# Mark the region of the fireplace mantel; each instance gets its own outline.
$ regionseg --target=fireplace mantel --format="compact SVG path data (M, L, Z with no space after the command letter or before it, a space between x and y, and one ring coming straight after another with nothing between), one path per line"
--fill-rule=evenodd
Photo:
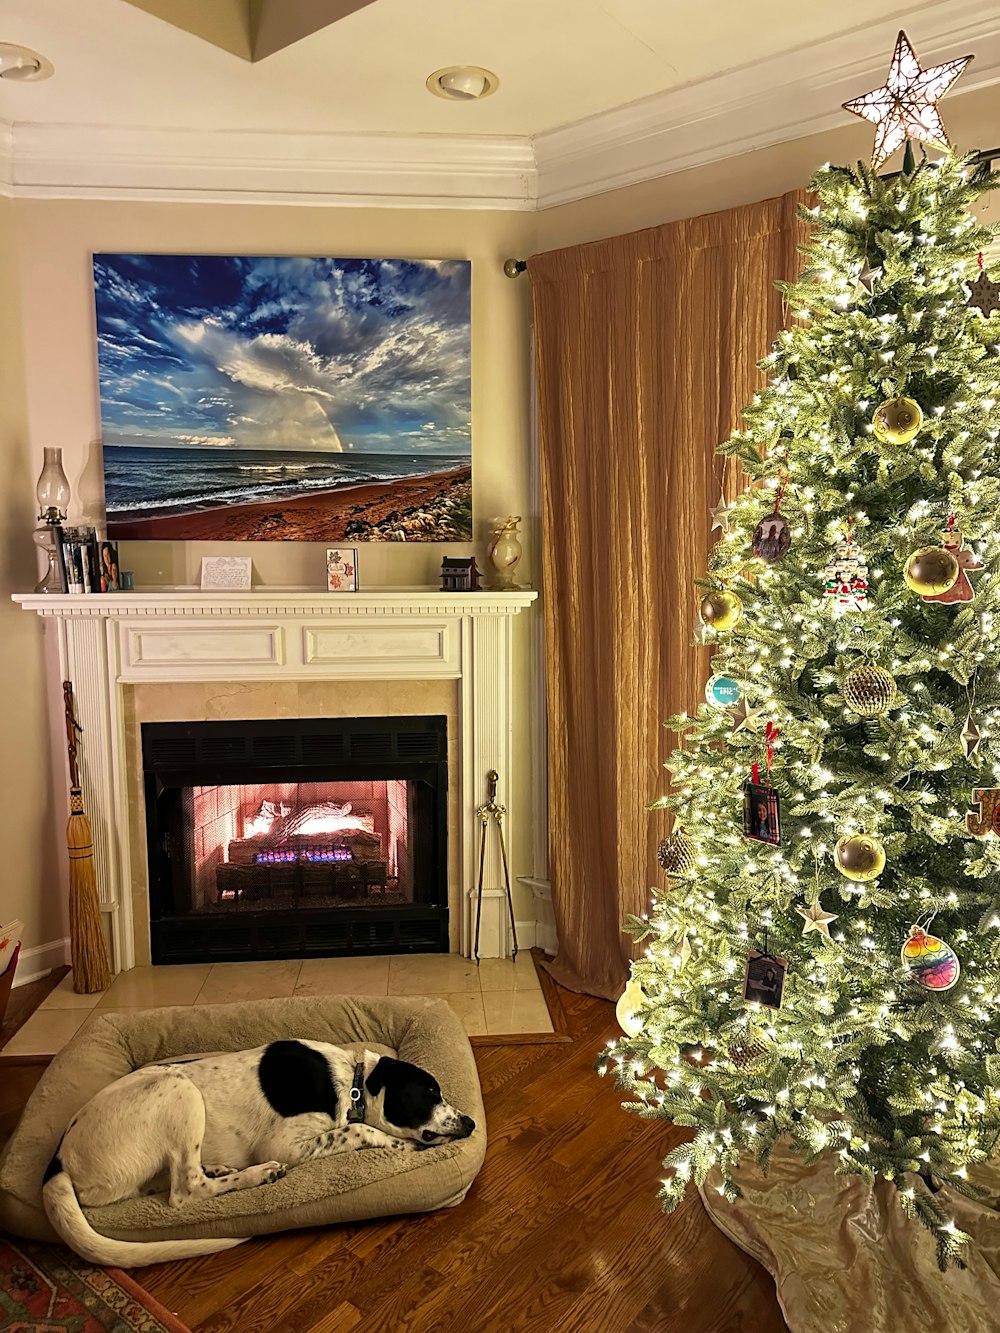
M508 784L512 762L512 618L537 599L534 591L450 593L418 588L349 593L277 589L242 592L205 592L189 589L82 595L18 594L13 598L24 609L57 622L61 676L73 681L79 720L85 731L82 779L85 803L94 826L96 871L102 911L107 914L115 971L131 968L135 961L131 895L125 880L130 864L127 821L119 817L129 798L124 731L124 690L138 683L198 681L453 679L460 683L460 946L466 956L471 955L478 867L476 808L486 799L485 774L492 768L500 774L498 798L509 806ZM510 949L500 856L494 840L487 848L480 954L505 957Z

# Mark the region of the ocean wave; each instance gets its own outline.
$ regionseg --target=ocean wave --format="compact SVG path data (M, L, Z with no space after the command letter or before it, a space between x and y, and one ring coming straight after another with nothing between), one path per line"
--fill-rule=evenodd
M237 465L236 469L239 473L258 474L270 474L303 473L324 468L326 465L314 464L283 464L279 465Z
M386 469L350 476L292 477L284 484L277 480L267 483L262 480L259 484L233 485L216 489L192 489L183 495L175 494L158 498L148 494L135 494L131 497L114 495L114 487L107 498L106 510L108 517L140 519L144 517L191 512L230 505L261 504L297 498L305 494L413 479L414 474L403 471Z

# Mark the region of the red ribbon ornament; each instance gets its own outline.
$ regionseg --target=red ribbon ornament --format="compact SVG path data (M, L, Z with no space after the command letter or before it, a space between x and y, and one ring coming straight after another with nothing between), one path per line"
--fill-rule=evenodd
M765 733L765 740L767 745L766 758L766 785L770 787L770 778L775 742L780 733L780 729L771 722L767 722ZM760 785L759 763L755 762L752 765L752 780L755 785Z

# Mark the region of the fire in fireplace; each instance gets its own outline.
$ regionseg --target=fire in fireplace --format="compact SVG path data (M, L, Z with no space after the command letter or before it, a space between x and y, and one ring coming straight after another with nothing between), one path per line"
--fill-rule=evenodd
M447 949L446 818L446 719L440 718L290 720L277 722L147 724L142 727L150 882L151 947L154 962Z
M411 903L412 873L407 835L411 813L411 794L406 780L392 779L358 782L248 784L192 788L184 800L191 805L187 823L194 843L187 849L195 864L194 911L214 911L231 903L262 906L307 897L315 904L341 905L363 901Z

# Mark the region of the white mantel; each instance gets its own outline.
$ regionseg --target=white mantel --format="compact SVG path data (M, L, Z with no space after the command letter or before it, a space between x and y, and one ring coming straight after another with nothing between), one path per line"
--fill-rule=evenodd
M58 622L61 675L73 682L78 717L86 738L81 748L83 796L95 834L95 865L102 912L107 914L115 971L131 968L135 962L131 895L123 879L131 865L127 821L120 816L129 799L124 732L124 689L134 684L185 681L452 679L459 681L460 734L460 940L463 954L471 955L478 868L476 808L485 800L485 773L494 768L500 775L498 799L510 807L507 785L512 768L512 618L536 599L535 591L447 593L421 588L350 593L286 590L214 593L191 590L153 590L114 594L18 594L13 598L24 609ZM480 954L506 957L510 950L500 854L493 838L487 848Z

